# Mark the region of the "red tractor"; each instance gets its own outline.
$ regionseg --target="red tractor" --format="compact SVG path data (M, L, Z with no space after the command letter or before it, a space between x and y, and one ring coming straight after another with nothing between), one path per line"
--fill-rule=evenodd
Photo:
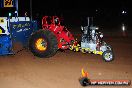
M83 31L81 40L81 44L80 46L74 38L72 34L68 31L66 27L61 25L60 20L57 16L44 16L42 20L42 27L43 29L36 32L32 34L32 35L29 41L29 48L34 55L40 57L50 57L54 55L58 49L63 49L61 50L68 49L76 51L80 51L84 53L90 53L102 55L103 59L107 62L109 62L113 60L114 58L113 50L111 46L104 41L103 40L103 33L99 32L98 28L89 23L90 21L91 23L89 16L88 18L88 25L84 27L81 27L82 31Z
M68 31L66 27L61 25L60 20L61 19L56 16L44 16L42 20L42 28L44 29L37 31L39 32L35 32L30 39L29 44L29 48L34 55L40 57L50 57L54 55L58 49L68 49L72 46L77 44L77 42L74 38L72 34Z

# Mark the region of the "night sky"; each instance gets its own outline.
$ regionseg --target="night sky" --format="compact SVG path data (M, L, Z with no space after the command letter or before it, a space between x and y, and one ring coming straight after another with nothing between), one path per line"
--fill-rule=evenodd
M45 15L52 15L63 16L64 19L66 23L73 25L81 25L81 21L87 17L88 16L94 17L95 21L95 23L104 26L104 25L111 26L115 26L121 23L121 22L125 22L126 24L131 25L131 15L130 0L64 0L32 0L33 19L39 19L39 20ZM28 12L29 17L30 15L30 0L19 0L19 15L22 16L23 16L25 12ZM124 14L122 14L122 11L126 11L126 13Z
M32 0L33 18L41 17L39 18L41 19L43 15L54 15L63 16L66 23L74 25L81 25L80 20L84 19L88 16L94 17L96 23L100 25L101 23L103 27L105 25L110 26L115 26L122 22L126 22L124 23L129 24L131 23L128 23L130 18L130 10L131 8L129 6L130 0L64 0L66 1L62 0ZM27 8L30 8L30 1L26 1L28 2L22 6L28 7L23 10L23 8L21 12L27 10L25 11L31 11ZM126 11L127 12L126 14L122 14L122 11ZM111 24L112 23L114 24Z
M105 13L109 12L109 14L114 13L113 11L117 12L118 14L119 10L128 10L130 1L128 0L112 0L114 1L110 0L111 1L107 0L102 1L100 0L64 0L66 1L62 0L32 0L32 4L33 12L35 13L46 14L50 15L49 14L53 15L55 14L59 15L63 13L67 15L94 15L96 10L96 9L100 11L99 12L103 13L104 10L104 14ZM27 3L22 2L24 1L23 0L19 1L22 4L19 4L20 10L21 8L24 12L25 10L29 11L30 5L30 0L25 0L26 2ZM109 11L111 10L112 12ZM25 7L27 8L24 8Z

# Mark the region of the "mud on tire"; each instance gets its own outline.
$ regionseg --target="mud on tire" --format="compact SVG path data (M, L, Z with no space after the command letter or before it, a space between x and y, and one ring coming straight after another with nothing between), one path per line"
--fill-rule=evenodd
M42 58L47 58L52 56L55 55L58 49L58 44L57 39L53 32L52 32L49 30L42 30L38 31L33 34L32 35L29 40L29 49L34 55L35 56ZM39 39L40 39L40 38L45 40L46 44L47 42L47 47L44 51L38 50L35 46L36 41Z

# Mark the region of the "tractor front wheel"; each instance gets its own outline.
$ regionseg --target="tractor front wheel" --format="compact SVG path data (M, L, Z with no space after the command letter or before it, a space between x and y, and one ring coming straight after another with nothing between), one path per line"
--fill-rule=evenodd
M57 53L58 48L58 44L56 36L49 30L42 30L38 31L33 34L32 35L29 41L29 50L36 56L41 58L45 58L50 57L54 55L55 55L56 51Z
M103 52L102 57L104 61L109 62L113 60L114 58L114 56L113 51L107 50Z

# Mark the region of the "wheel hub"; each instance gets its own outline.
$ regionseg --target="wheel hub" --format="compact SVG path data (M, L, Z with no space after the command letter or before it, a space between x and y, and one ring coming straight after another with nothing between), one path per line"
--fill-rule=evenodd
M106 61L107 60L111 60L112 59L112 55L110 53L106 53L105 56Z
M36 40L35 45L37 49L41 51L45 51L47 48L47 42L42 38L40 38Z

